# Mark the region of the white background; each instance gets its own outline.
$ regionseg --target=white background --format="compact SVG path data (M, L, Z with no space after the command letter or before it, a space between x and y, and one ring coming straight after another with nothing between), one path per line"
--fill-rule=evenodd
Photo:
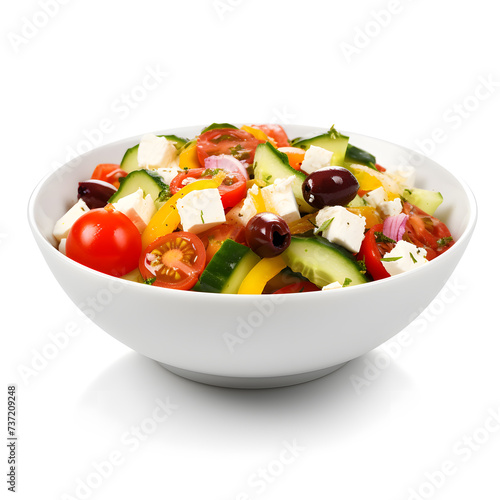
M2 333L2 414L6 414L6 385L18 385L18 499L110 498L193 499L402 499L435 498L444 499L499 499L500 427L492 415L500 419L498 312L498 221L500 80L498 15L488 0L467 5L449 0L306 1L225 0L171 1L47 1L48 16L42 8L43 0L5 3L1 18L1 118L3 142L1 191ZM295 123L340 128L378 137L422 151L467 180L478 200L479 220L473 240L446 288L426 312L400 335L331 376L308 384L279 390L242 392L204 386L181 379L127 349L84 318L53 279L31 236L26 219L28 197L39 179L90 140L95 146L148 131L214 121ZM164 422L152 427L158 398L177 406ZM49 347L58 333L74 328L78 334L56 353ZM149 69L160 75L155 89L137 90ZM2 478L7 469L7 448L1 445ZM131 436L141 426L142 442ZM24 366L34 370L29 376L20 374ZM285 451L286 444L295 446L295 455ZM5 435L6 417L2 416L1 435ZM135 93L141 102L124 100ZM118 458L112 469L103 462ZM53 359L42 358L42 352L51 352ZM356 388L353 379L367 382Z

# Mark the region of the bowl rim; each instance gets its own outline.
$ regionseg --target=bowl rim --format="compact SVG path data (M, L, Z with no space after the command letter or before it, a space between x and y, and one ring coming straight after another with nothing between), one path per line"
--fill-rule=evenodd
M36 185L31 194L28 202L27 211L28 222L31 230L37 242L59 259L63 259L65 264L92 274L101 279L109 279L126 287L136 287L140 286L144 293L163 294L169 295L189 292L190 296L194 294L207 300L222 300L216 297L224 296L226 300L249 300L266 301L273 297L275 302L283 301L304 300L304 296L315 294L285 294L281 295L265 294L256 295L234 294L222 294L202 292L190 290L177 290L152 286L146 287L141 283L126 280L120 277L115 277L92 269L68 258L49 242L41 232L35 220L35 209L40 192L50 178L76 160L84 158L88 155L102 149L139 140L144 134L140 134L104 144L88 151L64 163L56 169L46 173ZM338 130L343 134L350 136L353 135L398 147L402 150L419 156L435 163L458 182L464 191L469 205L469 220L461 235L452 247L434 259L426 263L425 267L430 271L430 266L437 266L446 259L450 259L458 252L462 252L462 247L467 245L476 225L478 214L478 208L476 199L468 184L462 177L454 174L431 158L413 149L386 140L363 134L342 130ZM388 278L368 282L361 285L330 290L326 291L330 293L359 293L363 290L368 291L375 287L384 287L420 272L423 266ZM201 131L205 125L192 125L190 126L174 127L148 132L157 135L172 134L176 132L182 134L184 130L191 130L197 128ZM296 124L283 125L307 130L308 132L323 131L324 127ZM234 125L241 126L238 122Z

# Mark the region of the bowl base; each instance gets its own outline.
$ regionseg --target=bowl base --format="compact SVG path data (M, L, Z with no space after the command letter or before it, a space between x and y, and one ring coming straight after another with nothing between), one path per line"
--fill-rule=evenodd
M347 363L343 363L319 370L296 374L282 376L264 377L237 377L213 375L179 368L166 364L158 362L162 367L175 374L184 378L204 384L228 388L247 389L264 389L284 387L308 382L325 376L343 367Z

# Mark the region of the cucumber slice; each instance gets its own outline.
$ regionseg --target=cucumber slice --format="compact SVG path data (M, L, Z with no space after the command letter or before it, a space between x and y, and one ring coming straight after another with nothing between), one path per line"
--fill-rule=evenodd
M220 248L214 255L202 274L199 279L193 290L198 291L216 293L229 293L236 294L243 280L249 272L261 259L247 247L232 240L228 239L223 242Z
M344 166L347 167L353 164L359 164L367 166L376 170L375 163L376 165L376 157L366 151L359 148L351 144L348 143L344 160Z
M138 143L137 145L127 150L124 155L121 162L120 167L122 169L128 173L140 169L137 158L139 145ZM188 139L181 138L177 136L173 135L164 135L158 137L165 137L169 141L174 142L177 150L178 151L186 144L188 143Z
M237 129L239 128L231 124L225 123L212 123L212 124L203 129L200 134L202 134L210 130L217 129L227 129L225 128L233 129Z
M356 285L368 282L367 277L361 272L353 256L345 249L321 237L305 237L292 236L290 246L281 254L283 259L292 270L301 274L320 288L336 281L343 285L348 280L347 286Z
M363 207L367 205L367 202L357 194L356 194L355 198L345 206L355 208L358 207Z
M292 186L293 192L299 206L300 212L311 213L316 210L308 204L304 199L302 191L302 184L306 178L305 174L292 168L289 163L287 155L279 151L268 142L263 144L259 144L256 149L253 166L255 179L267 185L271 184L277 179L285 179L291 176L295 176Z
M136 170L128 174L121 182L119 188L108 201L110 203L114 203L126 196L135 192L140 188L144 191L144 196L150 194L154 201L157 208L160 208L164 201L169 197L170 193L169 187L164 183L162 177L154 171L150 170L142 169L140 170Z
M331 165L337 165L342 166L344 161L345 156L348 145L349 138L341 134L332 126L330 130L323 134L308 138L297 138L292 141L292 146L301 148L306 150L312 145L323 148L333 153L332 161Z
M436 210L443 201L443 197L440 192L432 191L419 188L415 188L411 189L406 188L403 192L402 197L412 204L416 206L428 214L433 215Z

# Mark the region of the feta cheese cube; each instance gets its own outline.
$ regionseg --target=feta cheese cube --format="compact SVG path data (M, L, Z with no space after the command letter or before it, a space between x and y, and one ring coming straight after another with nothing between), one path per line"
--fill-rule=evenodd
M90 210L89 209L85 202L80 198L75 205L69 209L67 213L60 218L55 224L53 231L53 235L58 242L67 237L71 227L78 218L86 212Z
M208 188L210 189L196 190L187 194L182 198L178 200L176 205L179 213L184 231L188 231L196 234L211 228L226 221L226 217L218 188Z
M382 261L384 267L391 276L393 276L419 267L423 264L427 262L426 256L427 252L424 248L420 248L413 244L404 240L399 240L391 251L384 254Z
M156 210L153 199L149 194L145 197L142 189L140 187L137 191L120 199L115 203L113 203L114 208L124 214L132 221L139 231L141 233L142 233L150 221Z
M365 194L362 198L372 207L377 208L380 203L386 201L387 197L386 192L382 186L375 189Z
M172 181L179 173L184 171L178 166L178 156L168 167L156 169L156 171L162 178L164 183L169 186Z
M333 153L323 148L312 145L308 149L305 154L304 159L301 165L301 170L309 174L321 168L329 166L333 155Z
M285 220L285 222L290 223L301 218L297 202L292 188L292 184L294 180L294 176L291 176L286 179L276 179L273 184L262 188L261 192L266 206L266 210L277 214Z
M359 252L364 236L364 231L366 222L366 218L352 213L344 207L340 206L324 207L319 211L316 217L317 232L321 231L323 236L328 240L341 246L354 253Z
M151 169L164 168L168 167L177 157L177 150L173 141L169 141L163 137L159 137L152 134L148 134L142 137L138 150L138 164L140 168L147 168Z
M394 216L398 215L402 212L403 206L400 198L396 198L391 201L384 201L378 204L378 208L384 215L389 216Z
M337 281L334 282L329 284L322 287L322 290L331 290L335 289L342 288L342 285Z
M249 220L257 214L257 209L255 205L254 200L250 193L256 195L260 192L258 186L254 184L247 192L247 196L244 201L241 209L238 215L241 217L241 221L244 226L248 225Z
M58 248L59 251L65 255L66 255L66 243L67 239L65 238L63 238L60 242Z

